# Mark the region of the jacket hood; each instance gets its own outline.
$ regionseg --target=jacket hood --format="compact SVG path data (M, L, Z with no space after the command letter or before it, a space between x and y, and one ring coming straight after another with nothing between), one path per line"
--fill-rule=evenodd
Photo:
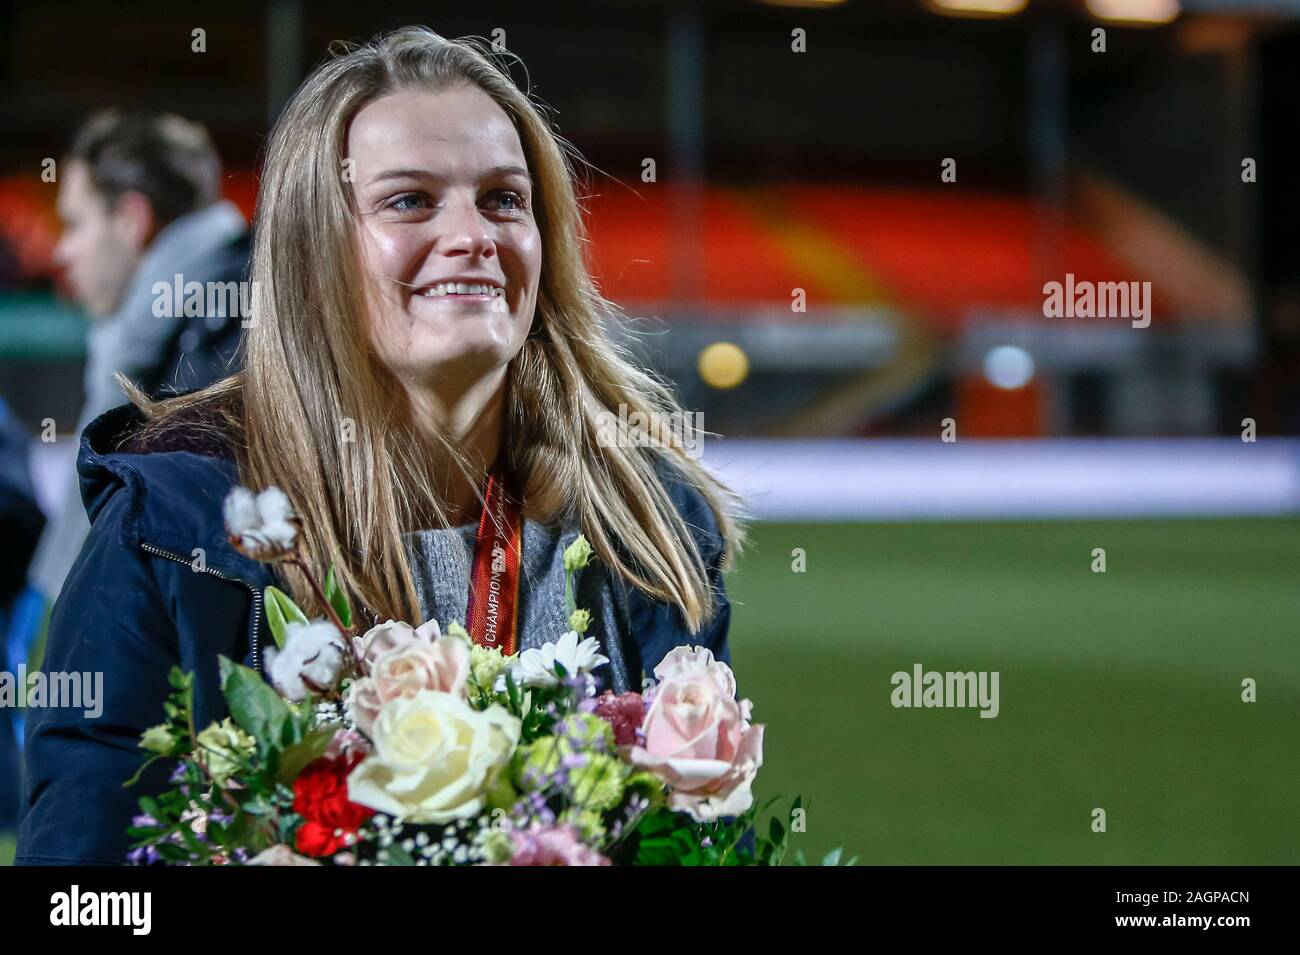
M271 580L267 568L234 550L227 540L223 514L224 499L238 482L238 469L229 445L216 438L210 429L177 427L149 437L142 435L143 414L131 404L119 405L95 418L82 433L77 464L82 499L92 525L114 495L125 494L128 500L121 526L122 544L133 549L151 547L188 562L201 558L207 568L256 588Z

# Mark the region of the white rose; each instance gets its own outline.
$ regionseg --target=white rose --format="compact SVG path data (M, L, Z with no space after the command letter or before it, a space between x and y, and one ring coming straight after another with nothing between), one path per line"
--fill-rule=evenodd
M383 706L373 727L374 752L354 769L347 780L350 801L417 824L443 824L480 813L485 805L484 795L515 750L521 731L521 721L496 704L482 711L475 710L461 696L435 690L423 690L410 697L392 700Z

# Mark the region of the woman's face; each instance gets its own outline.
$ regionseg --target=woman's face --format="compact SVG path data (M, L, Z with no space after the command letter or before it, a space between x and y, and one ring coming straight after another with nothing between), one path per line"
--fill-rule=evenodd
M372 338L381 361L410 387L464 389L508 363L520 351L533 320L542 260L541 238L534 214L532 184L518 134L503 109L481 89L471 86L437 93L404 89L371 102L356 114L348 131L347 150L360 216L360 247L372 281L369 308Z

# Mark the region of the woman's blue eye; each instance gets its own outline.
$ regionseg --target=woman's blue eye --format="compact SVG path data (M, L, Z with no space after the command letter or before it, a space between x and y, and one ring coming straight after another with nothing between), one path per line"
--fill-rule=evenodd
M415 211L428 207L429 203L428 197L421 193L409 193L397 197L389 202L387 208L394 211L401 212ZM509 211L523 211L527 209L527 203L521 194L512 190L500 190L493 194L497 198L493 201L499 202L504 198L509 198L513 205L502 207Z
M400 196L391 202L389 207L397 211L409 211L415 207L409 206L404 206L403 203L414 200L424 201L424 197L420 194L412 193Z
M512 190L502 190L497 193L500 196L505 196L512 197L515 203L514 209L520 211L526 209L526 204L521 194Z

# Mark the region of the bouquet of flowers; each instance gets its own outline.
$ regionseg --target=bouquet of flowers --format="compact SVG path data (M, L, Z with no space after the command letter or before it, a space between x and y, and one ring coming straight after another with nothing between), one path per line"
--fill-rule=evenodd
M299 554L300 523L283 492L273 487L259 494L237 487L224 503L231 544L256 560L292 562L304 572L328 616L310 621L283 590L267 587L264 604L276 647L267 650L268 682L260 673L222 657L219 671L230 716L201 729L193 723L192 675L173 668L165 721L142 734L141 747L154 759L177 760L168 791L144 799L128 833L134 842L128 860L136 864L407 865L771 865L780 863L790 831L774 816L763 834L746 838L758 815L751 789L762 761L763 725L751 723L751 701L737 699L733 671L703 647L677 647L659 664L641 692L595 694L594 670L607 662L594 638L582 638L591 616L574 605L574 576L592 560L591 546L581 535L564 553L570 629L546 645L511 656L476 644L459 624L442 634L436 620L417 627L391 620L359 633L332 566L321 586Z

